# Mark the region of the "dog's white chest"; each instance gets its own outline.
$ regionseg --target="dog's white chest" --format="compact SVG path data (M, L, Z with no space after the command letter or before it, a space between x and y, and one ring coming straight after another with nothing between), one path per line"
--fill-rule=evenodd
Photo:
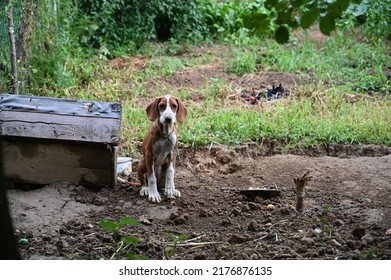
M157 141L153 146L154 162L155 165L162 165L165 161L167 157L174 149L176 141L176 137L175 133L171 133L169 137L167 138L162 138Z

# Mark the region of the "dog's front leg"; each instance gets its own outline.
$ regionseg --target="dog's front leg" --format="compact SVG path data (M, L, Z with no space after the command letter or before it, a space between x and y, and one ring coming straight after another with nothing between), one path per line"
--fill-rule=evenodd
M159 192L158 194L157 185L157 181L156 176L154 170L154 168L152 168L152 172L148 177L148 200L155 203L159 203L161 202L161 198Z
M148 185L146 185L142 186L140 193L143 197L144 196L148 195L148 200L155 203L159 203L161 202L161 198L159 192L158 194L157 185L157 181L156 176L154 170L154 165L153 163L149 165L147 160L147 171Z
M180 197L180 195L181 195L179 191L175 189L174 177L175 173L174 162L175 164L175 157L174 155L173 160L170 161L168 167L166 171L165 192L165 195L169 198Z

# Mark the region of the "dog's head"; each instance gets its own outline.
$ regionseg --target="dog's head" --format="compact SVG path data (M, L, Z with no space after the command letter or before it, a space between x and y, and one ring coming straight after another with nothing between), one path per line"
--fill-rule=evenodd
M181 123L185 120L187 114L187 110L185 104L177 98L173 96L168 95L164 96L158 97L148 105L146 110L147 114L149 120L154 121L158 119L161 124L173 124L177 121Z

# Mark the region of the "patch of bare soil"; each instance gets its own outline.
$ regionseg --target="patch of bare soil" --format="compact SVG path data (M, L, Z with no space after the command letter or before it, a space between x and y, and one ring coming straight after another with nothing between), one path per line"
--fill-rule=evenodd
M150 259L382 259L391 259L391 149L386 147L368 146L333 146L304 151L294 151L290 154L281 154L275 146L262 147L248 145L230 148L222 146L200 149L182 148L176 172L176 185L183 196L175 199L165 199L159 204L152 204L139 195L139 188L125 188L119 185L114 189L93 190L67 184L58 184L47 186L41 189L25 191L14 189L8 193L18 239L27 238L28 244L18 246L24 259L106 259L113 258L126 259L127 253L146 256ZM120 230L120 235L138 237L141 241L134 247L119 244L115 246L113 235L100 229L99 222L103 219L118 220L123 217L133 217L142 222L144 226L128 226ZM311 179L305 188L304 211L300 213L296 211L296 199L294 178L301 177L306 171L310 172ZM243 196L239 190L255 189L265 186L280 190L280 196L269 198ZM174 236L186 235L188 240L178 241Z
M267 71L262 71L251 74L240 76L233 75L226 72L223 64L220 60L215 63L189 68L185 68L180 71L173 73L171 77L150 79L145 82L146 92L156 92L156 89L163 90L169 89L174 90L188 89L192 90L192 100L202 104L206 97L200 95L199 90L208 86L212 87L221 81L224 86L229 99L239 98L244 93L253 95L261 92L265 92L275 86L282 85L285 90L284 94L287 96L293 93L299 83L299 79L297 75L293 73L286 73ZM121 57L108 61L108 63L113 69L121 70L123 72L143 72L147 69L148 63L148 59L140 57L125 58ZM149 96L143 96L138 98L137 103L141 106L145 105L152 98ZM198 54L193 52L189 54Z
M298 85L298 79L295 74L267 71L269 72L259 72L240 77L226 73L223 67L218 65L208 65L194 68L186 69L174 73L172 78L166 80L171 86L181 88L187 88L194 89L203 87L207 84L212 85L220 80L224 80L233 90L245 91L265 91L269 88L272 88L273 85L277 86L281 83L289 92Z

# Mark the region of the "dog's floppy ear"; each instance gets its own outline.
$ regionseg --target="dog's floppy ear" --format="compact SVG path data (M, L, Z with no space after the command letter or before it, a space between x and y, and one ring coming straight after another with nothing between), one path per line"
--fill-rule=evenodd
M146 110L148 119L151 121L154 121L159 118L158 104L160 99L160 97L156 97L147 107Z
M183 123L187 115L187 109L183 102L176 98L176 100L178 104L178 110L176 116L176 118L179 123Z

